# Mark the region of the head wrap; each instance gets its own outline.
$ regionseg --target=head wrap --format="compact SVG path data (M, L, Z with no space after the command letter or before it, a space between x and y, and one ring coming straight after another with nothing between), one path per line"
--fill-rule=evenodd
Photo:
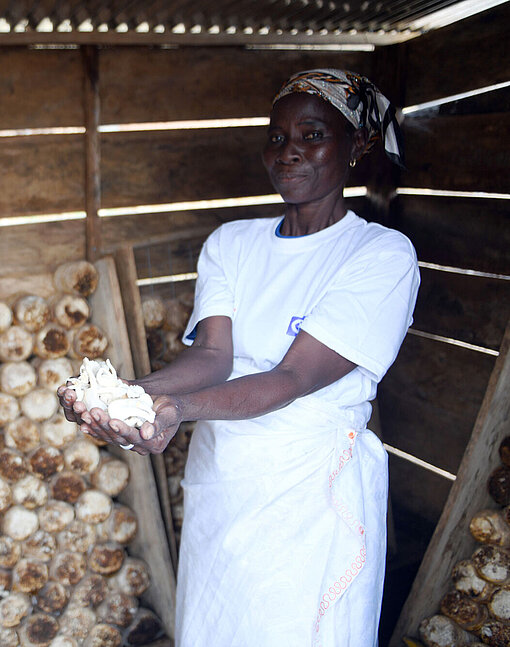
M297 73L288 79L283 85L273 100L273 104L287 94L301 92L317 95L337 108L348 121L357 129L364 127L368 129L369 139L364 153L368 152L377 140L381 138L387 155L394 162L404 169L402 136L395 116L396 112L394 107L389 101L367 78L352 72L335 69L315 69Z

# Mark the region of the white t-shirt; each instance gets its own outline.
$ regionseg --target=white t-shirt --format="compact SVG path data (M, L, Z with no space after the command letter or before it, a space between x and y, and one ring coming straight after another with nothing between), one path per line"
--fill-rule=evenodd
M226 223L211 234L204 245L199 260L194 310L184 335L184 342L191 345L194 329L199 321L209 316L222 315L230 317L233 323L234 368L231 378L272 369L280 362L300 329L357 365L355 369L340 380L313 394L341 407L358 409L367 420L371 412L367 401L375 397L377 384L395 359L412 318L419 282L419 275L415 251L409 240L401 233L367 221L348 211L344 218L333 225L316 233L298 237L282 237L277 231L282 218L242 220Z

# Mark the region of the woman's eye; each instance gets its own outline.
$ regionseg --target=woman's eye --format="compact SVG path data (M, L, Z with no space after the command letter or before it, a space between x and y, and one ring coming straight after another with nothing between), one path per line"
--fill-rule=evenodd
M315 140L320 139L323 137L323 133L320 131L312 131L314 132L307 133L304 137L304 139L309 140Z
M278 134L270 134L268 137L269 142L272 143L280 143L282 140L283 142L283 136Z

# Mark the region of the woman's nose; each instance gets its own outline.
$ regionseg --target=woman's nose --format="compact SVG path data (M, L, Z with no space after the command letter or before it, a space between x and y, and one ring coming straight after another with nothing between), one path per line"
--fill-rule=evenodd
M299 149L296 145L292 140L287 140L279 150L278 160L282 163L293 163L298 162L301 158L301 153Z

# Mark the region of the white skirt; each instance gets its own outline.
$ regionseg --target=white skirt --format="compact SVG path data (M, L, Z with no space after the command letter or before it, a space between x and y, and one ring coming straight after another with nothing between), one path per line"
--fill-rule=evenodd
M282 410L248 421L199 422L193 435L183 486L185 496L177 591L177 624L176 647L376 647L382 595L386 546L387 455L379 440L352 411L339 411L310 398L298 400Z

